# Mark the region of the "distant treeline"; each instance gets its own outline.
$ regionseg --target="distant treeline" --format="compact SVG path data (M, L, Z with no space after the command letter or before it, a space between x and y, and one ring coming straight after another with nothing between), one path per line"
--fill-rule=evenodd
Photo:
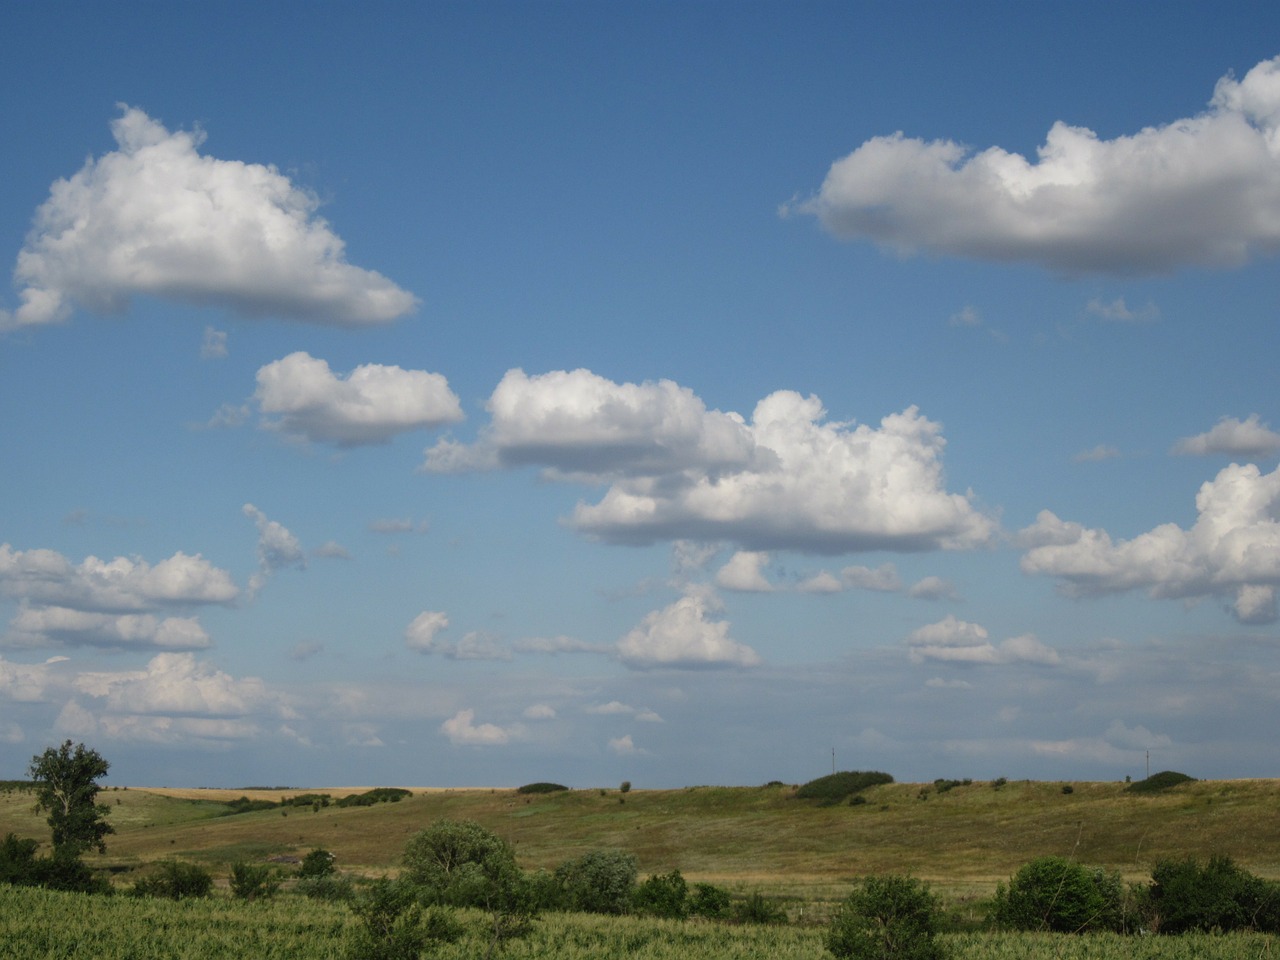
M412 791L401 788L379 787L364 792L335 799L329 793L304 793L289 797L284 797L278 802L265 799L251 799L245 796L226 802L230 814L236 814L280 808L310 808L317 810L330 806L345 808L367 806L387 802L397 802L412 795Z

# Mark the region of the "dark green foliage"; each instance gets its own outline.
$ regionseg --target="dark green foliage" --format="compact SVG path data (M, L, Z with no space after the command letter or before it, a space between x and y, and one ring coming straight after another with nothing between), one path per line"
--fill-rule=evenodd
M281 879L275 870L265 864L251 864L243 862L238 862L232 865L230 880L230 888L234 897L248 901L271 898L281 885Z
M91 870L76 857L67 856L37 857L38 842L34 839L20 838L10 832L0 844L0 883L74 892L110 893L109 883L104 879L96 877Z
M213 877L208 871L197 865L172 860L164 863L157 872L148 877L138 880L132 888L132 894L138 896L177 900L208 896L213 889Z
M1146 906L1150 926L1162 933L1175 933L1252 928L1270 932L1280 931L1280 888L1237 866L1228 856L1212 857L1203 867L1193 858L1160 861L1153 870Z
M796 797L800 799L810 799L832 804L837 804L867 788L875 785L893 783L893 777L886 773L875 771L844 771L825 776L808 782L797 789Z
M412 796L412 791L401 788L392 788L382 787L372 789L363 793L350 795L333 802L336 807L370 806L383 802L398 802L404 798Z
M731 914L732 900L731 895L725 890L708 883L700 883L695 885L693 893L690 899L690 912L696 915L711 919L725 919Z
M320 808L327 807L332 801L331 795L326 793L305 793L290 797L283 798L280 802L281 806L307 807Z
M1074 789L1073 785L1069 784L1064 784L1061 788L1061 792L1065 795L1069 795L1073 793Z
M417 887L428 901L450 905L485 907L493 892L493 886L511 878L517 870L513 852L505 841L475 821L454 821L442 818L411 837L404 850L405 879Z
M1023 866L1006 886L1002 883L998 885L995 900L995 919L1003 926L1021 930L1075 933L1100 930L1120 930L1123 925L1123 888L1119 874L1085 866L1062 857L1047 856L1038 858Z
M633 908L637 914L673 919L686 919L690 912L688 885L678 869L664 875L652 875L638 886L633 897Z
M299 878L294 888L296 892L311 899L329 902L340 902L352 899L355 892L354 884L348 876L337 874Z
M637 860L632 854L617 850L595 850L562 864L556 871L555 876L563 892L565 906L570 910L610 914L625 914L630 907L636 884L638 871Z
M348 944L348 956L355 960L418 960L425 949L429 940L428 931L422 922L422 911L411 885L379 877L352 903L351 908L359 922Z
M279 806L274 801L263 799L250 800L247 796L242 796L234 800L227 801L225 805L230 809L230 814L238 814L273 809Z
M621 793L625 794L631 791L631 781L625 780L621 782L619 789Z
M967 778L962 780L946 779L936 779L933 783L935 789L938 794L945 793L957 787L968 786L972 783L971 779Z
M786 910L777 902L763 896L759 891L755 891L742 900L733 904L732 915L736 922L765 925L785 925L788 921Z
M297 874L298 878L316 878L330 876L335 872L335 858L332 853L321 848L317 848L312 850L302 858Z
M109 806L95 802L100 789L97 780L105 776L109 768L109 763L95 751L67 740L59 747L46 749L43 754L32 757L28 772L36 785L37 809L48 811L55 858L75 858L91 848L105 853L105 835L115 832L105 819L109 813Z
M568 791L568 787L557 783L547 782L537 782L524 785L517 789L517 793L522 794L541 794Z
M826 948L837 957L853 960L940 960L946 955L938 939L940 913L938 901L926 885L914 878L902 876L872 876L861 881L838 910L827 931Z
M1143 780L1132 783L1126 788L1126 792L1143 794L1160 792L1186 782L1194 782L1195 778L1177 771L1163 771L1152 775Z

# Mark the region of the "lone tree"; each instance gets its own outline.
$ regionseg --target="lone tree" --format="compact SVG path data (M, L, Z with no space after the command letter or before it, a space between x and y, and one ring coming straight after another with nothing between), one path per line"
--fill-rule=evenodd
M55 858L76 858L93 846L101 853L105 852L105 835L115 832L106 819L110 807L95 802L101 786L95 781L106 775L109 765L98 752L67 740L58 748L49 747L43 754L33 756L28 772L36 785L38 810L48 810Z

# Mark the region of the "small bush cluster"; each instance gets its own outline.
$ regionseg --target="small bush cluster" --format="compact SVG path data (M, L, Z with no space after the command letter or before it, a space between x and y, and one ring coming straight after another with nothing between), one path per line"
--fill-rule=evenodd
M174 860L170 860L161 865L157 872L135 882L131 892L136 896L177 900L209 896L213 888L213 877L208 871L197 865Z
M390 802L395 803L412 796L412 791L401 788L380 787L358 794L349 795L334 802L335 807L352 807L371 806L379 803Z
M1251 929L1267 932L1280 932L1280 885L1260 878L1237 866L1228 856L1211 857L1204 866L1193 858L1160 861L1153 870L1151 882L1139 904L1150 929L1172 934L1194 931L1224 931Z
M1007 885L1000 883L996 891L994 916L1000 925L1015 929L1074 933L1103 930L1118 931L1124 927L1124 904L1123 887L1119 874L1089 867L1059 856L1044 856L1024 865Z
M569 791L568 787L557 783L549 782L537 782L520 786L517 790L517 794L542 794Z
M1142 794L1162 792L1183 783L1194 782L1195 778L1183 773L1172 771L1163 771L1152 775L1143 780L1132 783L1126 787L1126 792Z
M841 906L827 929L826 948L837 957L852 960L941 960L945 955L942 945L936 938L940 925L939 902L927 886L914 878L902 876L873 876L861 880Z
M795 796L799 799L809 799L828 804L837 804L872 786L894 782L893 777L886 773L875 771L844 771L825 776L808 782L797 789Z
M239 899L249 901L268 899L274 895L281 885L282 879L273 868L265 864L254 864L238 862L232 865L229 883L232 894Z
M94 875L93 871L77 857L63 856L37 857L38 841L28 838L19 838L15 833L8 833L0 844L0 882L20 886L41 887L53 890L102 893L109 892L110 888L107 881Z

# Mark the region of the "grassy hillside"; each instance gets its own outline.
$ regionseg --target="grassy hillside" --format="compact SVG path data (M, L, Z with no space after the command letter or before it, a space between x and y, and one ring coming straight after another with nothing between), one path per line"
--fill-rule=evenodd
M438 817L476 819L513 843L524 866L549 868L594 847L617 847L636 853L643 874L679 868L689 879L810 899L828 899L846 889L850 878L866 873L909 872L953 891L985 892L1035 855L1060 854L1116 869L1133 879L1146 878L1157 858L1224 853L1257 874L1280 878L1280 780L1194 781L1153 796L1129 793L1118 783L1075 783L1067 794L1060 783L1012 782L999 786L980 781L940 793L929 784L885 784L864 791L865 803L825 807L795 798L792 787L727 788L709 787L618 793L587 789L526 797L511 790L424 791L400 802L361 808L293 808L219 817L239 791L168 791L169 796L141 789L109 789L103 792L115 829L105 857L90 856L89 861L124 868L172 856L200 861L220 871L235 860L304 853L317 845L335 852L342 869L379 872L394 868L407 837ZM47 829L28 793L0 794L0 832L47 838ZM295 795L301 791L256 791L256 798Z

